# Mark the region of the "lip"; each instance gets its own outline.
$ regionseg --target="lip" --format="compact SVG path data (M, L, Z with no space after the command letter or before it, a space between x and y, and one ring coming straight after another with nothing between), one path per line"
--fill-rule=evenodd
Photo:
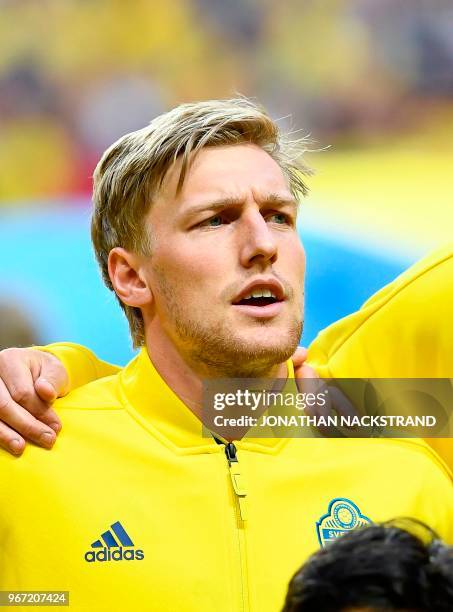
M275 317L282 311L286 298L284 289L282 285L277 279L261 277L249 282L232 301L232 306L240 313L251 317L263 319ZM276 297L278 301L264 306L238 304L247 295L258 289L266 289L272 292Z
M264 306L242 305L237 304L233 304L233 308L242 314L256 318L266 319L267 318L272 318L278 315L282 310L284 306L285 301L280 301Z
M281 303L286 299L284 288L278 280L274 278L267 278L263 277L261 278L257 278L249 282L232 301L233 306L239 306L239 302L255 290L262 289L270 290L276 297L278 301L276 304ZM257 307L258 306L244 306L244 308L264 309L269 307L267 306ZM271 304L268 306L273 306L275 304Z

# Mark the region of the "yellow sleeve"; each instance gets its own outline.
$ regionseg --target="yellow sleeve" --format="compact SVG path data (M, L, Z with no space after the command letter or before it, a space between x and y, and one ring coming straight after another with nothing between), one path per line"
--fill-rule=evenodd
M115 374L119 372L121 368L100 359L90 350L83 346L73 343L56 343L45 346L36 346L32 348L51 353L61 361L68 373L70 389L71 390L97 379Z
M320 333L309 348L308 360L322 377L353 378L453 378L453 242L442 249L428 256L417 263L367 301L359 311L335 323ZM426 440L453 470L453 439L438 439Z

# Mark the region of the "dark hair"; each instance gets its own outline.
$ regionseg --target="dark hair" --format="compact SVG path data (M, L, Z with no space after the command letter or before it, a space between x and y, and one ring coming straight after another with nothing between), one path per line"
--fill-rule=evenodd
M375 612L453 612L453 548L446 546L430 528L421 522L410 519L399 519L378 525L373 525L351 531L317 552L299 569L290 582L285 604L282 612L340 612L363 608Z

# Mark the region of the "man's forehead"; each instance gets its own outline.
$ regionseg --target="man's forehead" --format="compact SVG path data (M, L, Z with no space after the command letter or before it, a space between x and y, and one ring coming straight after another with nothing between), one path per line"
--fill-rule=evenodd
M240 197L240 192L252 187L259 192L265 193L276 192L290 196L288 181L282 170L269 154L255 144L238 144L213 147L207 147L200 150L190 161L188 169L182 188L177 195L177 189L181 168L182 159L178 159L168 172L162 186L167 196L174 195L178 200L183 201L206 194L208 198L215 199L233 197Z

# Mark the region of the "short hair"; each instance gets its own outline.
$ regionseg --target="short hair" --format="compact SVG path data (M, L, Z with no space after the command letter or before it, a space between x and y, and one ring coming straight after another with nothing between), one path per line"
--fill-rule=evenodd
M314 554L296 573L290 583L283 612L343 612L347 610L364 609L375 612L403 611L408 612L445 612L453 610L453 549L440 541L436 533L421 522L411 519L399 519L378 525L373 525L354 530L342 536Z
M123 136L105 151L94 172L92 239L96 256L106 285L113 290L108 271L108 257L111 250L118 246L145 255L151 255L151 236L145 230L144 219L161 186L167 172L178 158L183 158L177 189L181 188L193 157L201 148L248 143L258 145L277 162L288 180L290 190L296 198L307 194L307 188L301 176L312 173L302 161L302 154L307 150L307 138L294 139L281 133L276 122L272 120L262 107L248 99L240 97L235 99L205 101L183 104L153 119L147 127ZM140 309L127 306L119 300L128 320L134 347L144 344L144 324Z

